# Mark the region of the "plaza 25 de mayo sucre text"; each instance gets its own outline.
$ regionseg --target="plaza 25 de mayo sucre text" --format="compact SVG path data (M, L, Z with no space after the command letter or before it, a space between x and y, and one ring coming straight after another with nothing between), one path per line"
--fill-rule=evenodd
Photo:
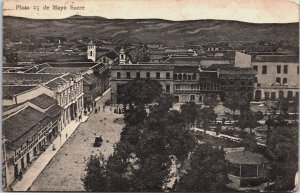
M69 10L85 10L85 8L84 6L80 6L72 4L70 5L62 5L64 6L56 5L50 5L52 6L48 5L38 6L39 5L35 6L21 5L16 5L16 10L29 10L27 11L34 10L38 11L43 10L45 11L50 10L64 11Z

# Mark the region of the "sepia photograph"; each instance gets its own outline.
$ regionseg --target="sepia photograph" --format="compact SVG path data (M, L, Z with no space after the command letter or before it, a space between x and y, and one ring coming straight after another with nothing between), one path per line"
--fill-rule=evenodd
M299 54L299 0L59 0L3 0L2 82L2 191L7 192L193 192L298 192L298 184Z

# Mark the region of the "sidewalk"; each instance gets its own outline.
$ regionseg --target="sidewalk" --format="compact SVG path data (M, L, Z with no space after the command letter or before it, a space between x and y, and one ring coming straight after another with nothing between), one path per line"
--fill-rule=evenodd
M80 122L76 121L71 121L62 131L60 136L57 137L53 142L32 164L23 175L23 176L22 180L18 181L12 186L14 192L15 191L27 191L28 189L39 175L44 169L53 157L57 152L63 145L71 135L74 131L80 124ZM53 146L55 146L56 150L53 150ZM87 119L85 116L82 120Z

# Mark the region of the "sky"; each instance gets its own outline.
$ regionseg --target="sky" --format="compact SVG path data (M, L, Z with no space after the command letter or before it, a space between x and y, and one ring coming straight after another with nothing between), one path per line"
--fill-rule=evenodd
M235 20L256 23L282 23L299 22L299 0L38 0L4 0L3 9L3 14L6 15L32 18L39 19L54 19L65 18L76 14L84 16L99 16L112 19L117 18L129 19L156 18L171 20L187 20L210 19ZM62 6L66 6L66 10L54 10L53 5ZM84 7L84 10L71 10L71 5L78 7ZM38 6L38 10L33 7ZM45 9L48 5L49 10Z

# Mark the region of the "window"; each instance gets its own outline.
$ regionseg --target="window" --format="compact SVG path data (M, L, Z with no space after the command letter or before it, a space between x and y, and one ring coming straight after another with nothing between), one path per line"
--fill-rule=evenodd
M267 74L267 67L268 66L264 65L262 67L262 74Z
M241 86L245 86L245 82L243 81L241 81Z
M136 72L136 78L140 78L140 72Z
M121 78L121 73L119 72L117 72L117 77L118 79Z
M268 100L270 99L270 93L269 92L265 92L265 99Z
M284 74L288 74L288 65L284 65Z
M276 77L276 83L280 83L279 84L281 83L281 78L280 77Z
M277 65L277 74L280 74L281 72L281 66L279 65Z
M90 56L94 55L93 54L92 50L91 52L90 50Z
M259 66L255 65L253 66L253 70L258 71L258 67Z
M287 82L287 78L283 78L283 84L286 84Z
M195 72L192 76L192 79L195 80L196 80L196 76Z
M232 85L233 85L233 81L230 81L229 84Z
M170 85L166 85L166 92L170 92Z
M150 78L150 72L146 72L146 78Z
M255 77L254 80L255 83L259 82L258 81L257 77Z
M170 77L170 73L168 71L166 74L166 78L169 79Z
M195 95L190 95L190 99L191 101L195 101Z
M156 74L156 78L159 79L160 77L160 72L157 72Z
M249 81L248 84L250 86L254 85L253 84L252 81Z
M126 72L127 78L128 79L132 78L131 77L130 72Z

